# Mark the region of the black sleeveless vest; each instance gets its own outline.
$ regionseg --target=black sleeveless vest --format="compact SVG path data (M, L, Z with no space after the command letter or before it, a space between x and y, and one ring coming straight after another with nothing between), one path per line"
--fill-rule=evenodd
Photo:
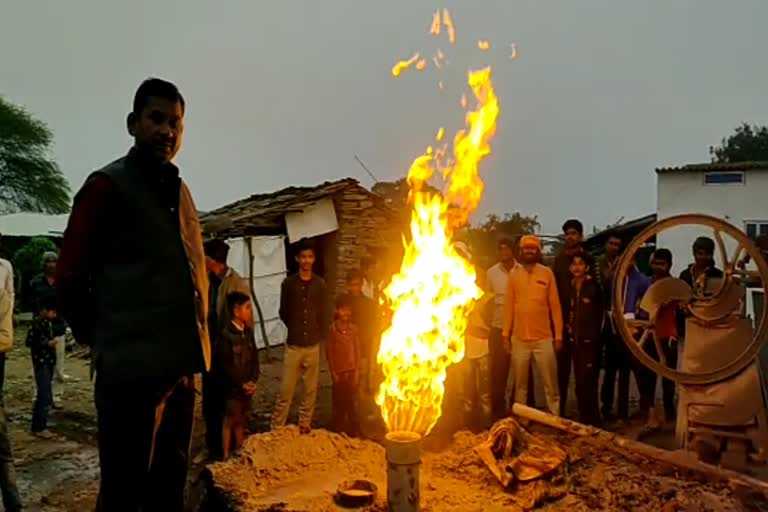
M187 240L184 231L198 229L197 216L192 205L194 220L189 220L190 213L184 200L191 203L191 197L178 176L169 177L177 201L161 201L158 185L150 170L141 168L134 155L130 154L97 172L107 175L114 185L117 201L113 206L116 216L108 238L99 241L100 254L94 259L100 263L91 271L94 311L93 328L96 370L107 382L139 378L176 378L202 371L209 364L210 352L205 321L200 325L200 317L205 318L208 286L203 260L195 263L190 257ZM199 241L199 258L203 256L200 232L192 234L193 242Z

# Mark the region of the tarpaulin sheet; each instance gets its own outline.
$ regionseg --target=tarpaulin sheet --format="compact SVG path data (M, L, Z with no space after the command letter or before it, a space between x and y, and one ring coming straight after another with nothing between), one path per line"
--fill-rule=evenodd
M274 236L272 237L254 237L250 238L253 257L253 289L264 317L267 334L270 345L277 345L285 342L286 334L286 328L279 319L280 286L286 275L284 236ZM248 247L244 238L226 240L230 248L227 264L247 280L250 271ZM262 335L257 312L254 307L254 312L256 324L255 329L257 344L261 348L266 347Z
M335 231L339 228L333 201L331 199L325 198L304 208L301 212L288 212L285 217L287 232L290 244L305 238L311 238Z

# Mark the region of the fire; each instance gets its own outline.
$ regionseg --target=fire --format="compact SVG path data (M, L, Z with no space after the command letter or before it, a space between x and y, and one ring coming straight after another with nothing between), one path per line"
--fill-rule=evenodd
M447 9L443 9L443 22L446 28L449 37L449 41L451 44L455 43L455 30L451 15Z
M433 20L431 25L430 32L433 35L439 35L441 27L441 21L440 10L438 9L433 16Z
M394 77L399 77L402 72L403 71L409 68L415 64L420 60L420 55L416 52L410 59L397 62L393 68L392 73Z
M413 162L408 174L411 195L412 213L410 225L411 238L407 243L400 269L384 291L392 310L391 326L383 334L377 360L382 367L384 378L376 398L389 431L408 431L427 435L440 417L447 366L460 362L464 356L464 338L469 310L482 293L476 284L475 269L453 249L452 238L455 229L467 223L470 214L476 209L482 196L483 184L479 177L479 162L492 151L488 142L494 135L499 109L498 101L492 86L490 67L469 73L469 84L479 106L466 114L466 129L459 131L454 138L451 160L446 160L441 150L435 152L431 147ZM422 190L422 185L430 179L436 171L442 173L447 185L443 195L436 195ZM442 128L437 138L442 138Z

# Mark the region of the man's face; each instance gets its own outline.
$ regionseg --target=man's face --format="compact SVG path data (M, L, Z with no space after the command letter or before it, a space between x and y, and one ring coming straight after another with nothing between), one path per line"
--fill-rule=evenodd
M578 257L574 258L570 264L570 272L574 278L580 278L586 275L588 269L586 264L583 258Z
M694 257L696 265L700 267L705 267L711 265L713 262L713 253L705 249L699 249L694 250Z
M151 96L141 112L132 114L129 119L129 133L134 137L136 146L142 149L146 154L150 155L159 163L163 164L171 161L178 151L181 144L183 128L183 108L179 102Z
M233 316L238 320L244 323L246 323L253 319L253 311L252 306L250 300L240 305L236 306L233 312Z
M582 242L582 234L577 230L573 228L569 228L564 232L565 242L566 246L570 248L574 247Z
M341 307L337 310L338 319L343 323L347 323L351 321L352 317L352 311L350 307L345 306Z
M223 264L215 260L209 256L206 256L206 268L208 272L213 274L219 276L221 275L225 267Z
M355 277L348 280L347 285L347 289L349 294L353 296L358 296L362 295L362 279L358 278L359 277Z
M57 312L54 310L43 310L42 313L43 318L48 320L51 321L56 319L57 317Z
M605 250L606 254L610 257L614 257L618 255L621 249L621 240L616 237L610 237L606 242Z
M497 252L498 260L503 263L508 263L514 260L514 253L512 248L506 244L502 244L498 246Z
M665 277L669 275L671 269L671 265L665 260L654 257L652 257L650 264L653 275L658 278Z
M313 250L309 249L305 249L299 253L299 254L296 258L299 265L300 270L307 272L312 270L315 260L315 254Z
M56 270L57 262L57 258L48 258L44 263L44 272L48 275L54 275Z
M528 264L536 263L539 258L539 249L535 247L531 246L525 246L521 248L520 256L523 263Z

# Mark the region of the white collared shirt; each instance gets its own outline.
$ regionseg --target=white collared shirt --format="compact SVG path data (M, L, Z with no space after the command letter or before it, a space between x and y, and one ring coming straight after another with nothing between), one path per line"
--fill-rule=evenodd
M503 329L505 299L508 281L509 273L500 261L488 269L487 274L487 279L489 290L494 296L494 311L491 326L498 329Z

